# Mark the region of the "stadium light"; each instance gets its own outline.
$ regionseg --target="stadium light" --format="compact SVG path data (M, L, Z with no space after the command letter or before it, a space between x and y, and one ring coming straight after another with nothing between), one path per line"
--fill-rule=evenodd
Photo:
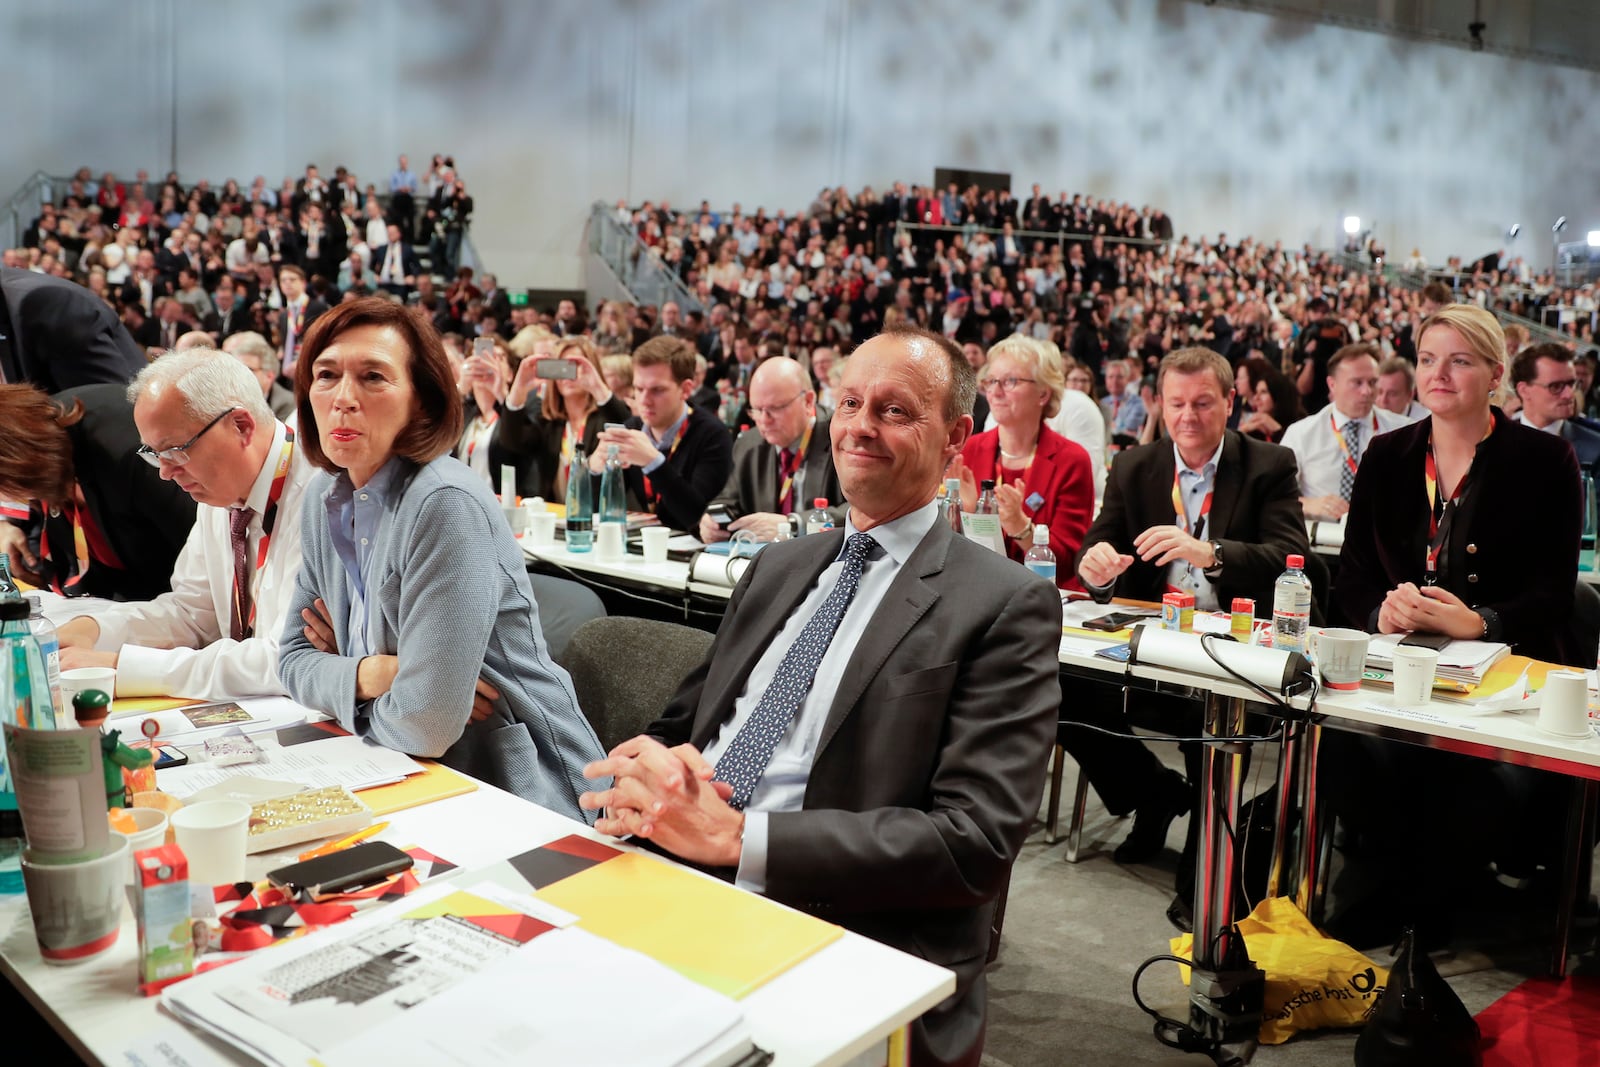
M1343 218L1343 228L1345 233L1350 236L1354 236L1360 233L1361 227L1361 221L1360 216L1350 215Z
M1587 233L1587 243L1591 248L1600 247L1600 230L1592 230Z

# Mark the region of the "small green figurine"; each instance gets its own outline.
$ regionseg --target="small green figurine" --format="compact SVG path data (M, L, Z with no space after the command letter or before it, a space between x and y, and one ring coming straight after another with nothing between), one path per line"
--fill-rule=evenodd
M155 756L149 749L134 749L120 741L120 731L114 729L101 733L104 779L108 809L126 807L127 793L122 769L135 770L150 766ZM99 727L109 713L110 698L104 691L91 689L76 694L73 699L74 715L80 727L93 729Z

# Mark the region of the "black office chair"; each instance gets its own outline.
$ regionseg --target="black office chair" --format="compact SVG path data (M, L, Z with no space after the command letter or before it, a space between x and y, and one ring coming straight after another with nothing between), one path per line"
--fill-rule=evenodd
M605 750L639 734L660 715L686 675L704 660L714 637L705 631L669 622L620 616L592 619L577 628L557 662L570 673L579 703Z
M1572 646L1581 655L1592 658L1591 652L1600 646L1600 591L1581 577L1576 582L1572 614L1569 623L1569 631ZM1586 661L1573 666L1586 666Z

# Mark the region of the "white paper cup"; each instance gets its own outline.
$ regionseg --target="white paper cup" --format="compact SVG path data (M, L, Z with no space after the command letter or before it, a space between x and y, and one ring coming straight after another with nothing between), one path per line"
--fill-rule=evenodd
M663 526L644 527L641 532L644 562L649 563L664 563L667 559L667 544L671 535L670 530Z
M164 843L168 827L168 817L164 811L154 808L131 808L125 809L128 816L132 818L138 827L137 831L127 835L131 852L159 846Z
M111 831L106 854L96 859L66 864L36 863L31 850L23 849L21 869L39 949L45 961L52 964L80 963L99 956L115 946L122 923L124 906L131 870L127 837Z
M502 505L502 509L508 524L514 535L519 537L523 535L528 525L528 508L524 505Z
M190 880L208 885L232 884L245 879L245 854L250 806L240 800L213 800L185 806L169 817L178 843L188 860Z
M1432 698L1432 688L1439 658L1437 650L1420 647L1400 645L1393 651L1393 679L1395 705L1401 707L1418 707L1428 704Z
M105 692L108 697L114 697L116 669L112 667L83 667L60 672L60 679L64 705L70 716L73 698L79 693L91 689L97 689Z
M625 539L626 531L624 522L596 522L596 533L595 552L597 558L605 560L621 560L625 554Z
M554 544L555 540L557 517L551 512L544 510L531 511L528 522L528 533L535 545L548 546Z
M1590 736L1592 732L1587 709L1587 680L1584 672L1565 670L1553 670L1548 673L1541 693L1538 725L1542 730L1558 736L1580 738Z
M1370 635L1360 630L1337 628L1327 628L1315 632L1315 660L1326 688L1344 691L1359 689L1365 665Z

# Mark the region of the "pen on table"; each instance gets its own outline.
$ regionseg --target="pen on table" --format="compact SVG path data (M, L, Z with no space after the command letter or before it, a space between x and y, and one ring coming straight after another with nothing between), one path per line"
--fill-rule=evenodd
M360 842L381 832L390 825L386 821L374 824L338 840L300 854L298 858L303 861L315 858L335 852Z

